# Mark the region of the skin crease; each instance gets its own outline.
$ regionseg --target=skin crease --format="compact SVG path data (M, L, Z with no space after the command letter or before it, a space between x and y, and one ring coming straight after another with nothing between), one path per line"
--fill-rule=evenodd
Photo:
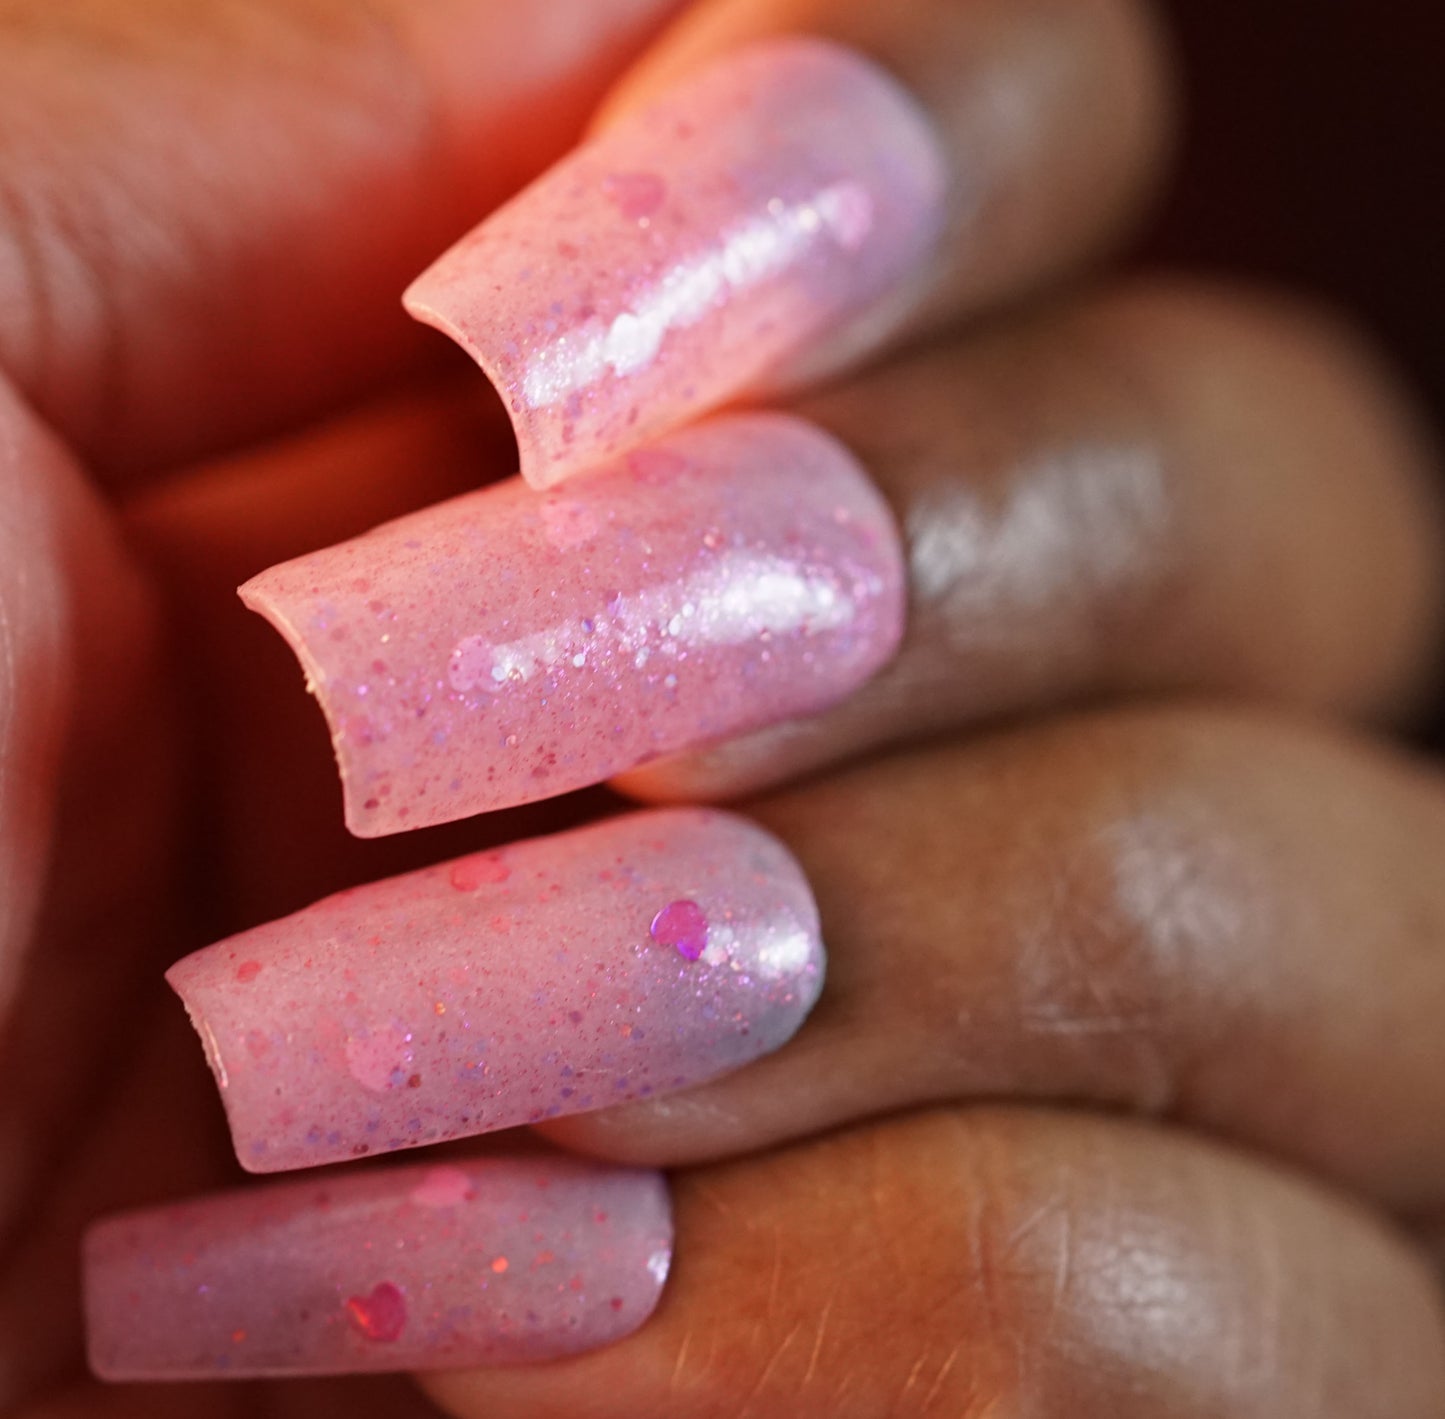
M638 1338L647 1350L607 1350L577 1369L511 1377L455 1377L437 1391L457 1413L535 1413L586 1414L586 1406L611 1405L611 1412L688 1412L650 1401L673 1395L679 1383L697 1413L736 1415L741 1389L755 1416L797 1414L800 1397L829 1414L915 1412L1128 1415L1130 1404L1151 1415L1255 1414L1434 1415L1445 1390L1439 1362L1440 1305L1407 1245L1356 1201L1331 1198L1305 1180L1281 1177L1260 1161L1244 1162L1211 1141L1186 1141L1162 1129L1121 1125L1080 1110L1066 1119L1019 1110L1000 1116L961 1108L930 1116L848 1128L830 1138L683 1176L678 1188L683 1229L672 1308ZM43 1030L6 1073L42 1101L51 1130L76 1141L63 1170L48 1174L42 1150L26 1144L20 1168L48 1183L18 1200L7 1219L16 1238L0 1271L0 1406L27 1419L42 1414L145 1416L180 1414L412 1415L434 1412L403 1385L386 1383L215 1390L103 1390L74 1381L73 1238L81 1222L115 1206L204 1190L230 1180L209 1083L183 1020L161 998L147 954L173 956L218 926L252 925L264 912L300 904L311 894L398 868L400 858L427 859L526 831L516 819L463 826L454 833L383 846L348 844L339 833L321 726L302 698L281 646L267 662L260 637L248 642L229 587L268 560L297 553L487 474L472 435L488 438L491 425L459 399L421 397L380 405L294 443L253 453L174 480L166 493L133 508L128 519L170 616L186 628L165 685L192 684L200 692L183 706L183 733L161 733L156 716L109 700L124 679L116 670L80 682L103 691L80 700L77 716L94 711L110 740L102 754L77 729L68 748L67 771L77 774L82 812L58 833L56 914L101 906L108 873L152 842L141 797L172 772L206 786L199 810L171 824L183 827L191 851L165 895L180 903L204 895L204 909L174 930L139 930L137 944L93 928L84 936L137 991L122 1009L113 979L92 970L68 970L51 934L31 952L47 971L26 981L17 1017L27 1029L45 1017L76 1028L76 1042L61 1046ZM200 256L182 272L140 261L135 243L100 241L84 253L99 271L116 278L99 286L132 293L115 310L114 341L134 354L128 377L116 383L118 404L90 407L97 346L58 323L44 378L27 366L24 386L73 437L83 434L115 478L125 469L156 472L160 464L215 441L330 409L330 395L358 396L407 339L376 334L383 322L365 291L391 280L433 233L386 220L376 246L364 248L333 283L288 284L257 328L268 342L294 316L299 367L257 368L266 346L225 337L245 332L245 301L256 294L231 261ZM1012 221L990 229L1000 238L974 253L978 302L993 299L992 279L1014 294L1041 274L1061 272L1081 260L1081 247L1122 221L1126 203L1092 223L1086 203L1142 186L1132 157L1157 141L1150 126L1128 118L1115 132L1136 138L1091 147L1108 161L1125 156L1119 168L1092 172L1093 191L1067 187L1079 155L1055 149L1053 181L1019 178ZM294 264L270 259L314 236L280 193L256 193L254 207L188 182L185 164L167 169L181 213L232 211L235 230L255 239L245 270L295 271ZM1010 12L1061 25L1092 15L1137 55L1148 54L1124 5L1058 2L1034 7L909 7L908 17L977 16L981 28L964 34L1008 34ZM1410 768L1377 775L1373 752L1324 753L1313 773L1328 778L1363 824L1393 822L1399 810L1393 788ZM136 626L116 576L73 582L78 610L102 628L98 640L153 693L163 683L144 674L144 656L130 657ZM1205 794L1232 800L1237 784L1265 781L1281 755L1270 740L1253 751L1217 725L1199 733L1218 740ZM1357 879L1361 920L1382 920L1431 879L1374 834L1387 865ZM1365 380L1361 403L1377 407L1379 438L1365 433L1359 463L1386 488L1403 475L1393 400L1371 393ZM1017 794L1016 810L1007 815L1022 862L1028 860L1030 827L1071 797L1056 775L1026 791L1024 772L1004 786ZM321 85L322 113L336 118L325 97L360 92L396 125L366 123L355 152L375 147L375 136L418 132L384 102L395 87L409 103L411 90L384 83ZM286 190L310 192L323 216L334 211L333 150L323 144L298 158L300 181L287 181ZM1417 550L1385 584L1379 625L1405 626L1419 590L1407 570L1427 558L1423 520ZM345 198L389 215L405 207L393 180L395 149L386 143L374 190L361 167ZM1080 728L1062 723L1040 733L1039 745L1088 768L1094 782L1104 773L1097 729L1068 746ZM1177 1281L1185 1296L1178 1310L1156 1304L1147 1314L1177 1328L1141 1325L1139 1308L1159 1294L1142 1289L1111 1305L1106 1283L1138 1277ZM354 27L313 22L326 10L292 10L300 36L312 35L344 79ZM818 791L818 817L829 825L870 811L865 779L852 778ZM190 399L165 399L166 377L181 364L200 311L207 353ZM266 26L230 28L220 24L228 74L248 72L233 62L236 53L254 53L262 76L276 53L265 44ZM192 6L162 12L138 7L116 22L164 37L183 8L200 35L217 22L210 10ZM184 133L226 171L227 129L204 104ZM69 270L53 232L37 234L41 265L27 257L25 301L39 300L35 270ZM1232 317L1221 311L1221 329L1192 346L1201 368L1230 364L1240 345L1222 334ZM943 44L940 32L912 27L893 42L937 60L940 74L957 48ZM1110 79L1086 89L1090 121L1111 120L1110 97L1137 93L1106 65ZM1372 994L1383 1020L1407 1012L1383 973L1368 973L1350 985ZM38 210L36 170L12 158L3 186ZM1391 707L1394 687L1361 672L1349 704ZM1043 213L1028 205L1031 190L1054 190L1061 181L1079 207ZM1168 785L1168 776L1142 775L1140 812L1170 807L1148 796ZM903 808L872 807L884 827L924 815L921 802ZM813 870L844 877L851 864L819 846ZM1050 893L1055 863L1044 857L1038 882L1020 882L1019 892ZM1064 30L1068 55L1108 55L1115 51L1079 43L1080 30ZM51 131L112 133L113 127L80 118ZM114 821L99 813L101 772L118 805ZM248 146L256 112L269 112L264 89L246 102ZM227 687L243 682L252 696L214 712ZM0 112L9 130L22 121L4 100L18 88L0 84ZM162 44L183 69L195 63L195 46ZM1416 774L1407 796L1437 801L1428 777ZM1412 919L1426 944L1439 937L1424 907ZM1091 904L1085 893L1060 911L1088 923ZM1401 1134L1429 1139L1400 1101ZM82 38L100 10L68 9ZM91 204L79 176L76 200L89 213L111 210L100 199ZM352 133L345 101L334 129L323 121L316 131ZM896 1323L880 1324L880 1294L894 1298ZM1260 432L1288 447L1291 438L1281 426L1262 422ZM1364 1042L1375 1068L1390 1055L1386 1044ZM1239 1101L1224 1101L1219 1127L1234 1126ZM1031 737L1021 730L1017 764L1031 760ZM72 1082L49 1100L42 1090L67 1073ZM1277 734L1313 743L1306 731L1283 724ZM120 1038L91 1030L88 1020L110 1021ZM1302 1098L1321 1097L1307 1076L1296 1081ZM802 821L805 789L794 790L792 814ZM850 5L837 10L857 25L866 8ZM977 799L942 805L956 819ZM75 172L106 171L106 164L75 161ZM131 231L128 208L109 234ZM920 777L947 783L924 759ZM255 816L243 823L231 810L243 802ZM377 51L362 46L364 80ZM424 193L404 183L400 190L425 206ZM159 326L137 325L136 311L148 311ZM110 93L107 83L77 85L86 92ZM118 765L139 780L127 793ZM1076 786L1076 805L1091 801L1085 784ZM76 670L96 664L77 648ZM311 841L299 829L310 822L321 825ZM144 864L157 872L170 865L147 856ZM0 154L35 152L6 143ZM983 768L976 795L986 792L989 775ZM1083 120L1053 130L1084 132ZM128 154L148 150L121 137ZM846 898L835 894L832 911L846 910ZM1335 1037L1318 1035L1328 1056ZM1252 1105L1246 1080L1235 1088ZM496 129L472 115L484 135ZM508 70L524 69L508 51ZM161 742L151 754L141 736ZM30 6L30 18L54 12ZM563 811L586 812L595 800ZM1432 953L1416 953L1425 969Z

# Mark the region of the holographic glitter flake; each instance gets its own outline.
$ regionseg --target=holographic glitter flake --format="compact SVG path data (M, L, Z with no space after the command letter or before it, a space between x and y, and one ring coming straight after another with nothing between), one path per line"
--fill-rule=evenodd
M670 903L653 918L649 930L652 939L660 944L673 947L686 959L695 961L701 958L707 945L708 935L708 923L706 915L696 902L689 900L678 900Z

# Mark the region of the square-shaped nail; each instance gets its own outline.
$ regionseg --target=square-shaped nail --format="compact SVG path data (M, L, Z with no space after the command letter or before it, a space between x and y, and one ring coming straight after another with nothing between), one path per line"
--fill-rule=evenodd
M665 1181L655 1172L610 1167L547 1155L357 1171L301 1182L265 1185L101 1220L87 1233L83 1256L88 1349L92 1371L114 1381L334 1374L506 1364L559 1358L615 1341L639 1327L656 1305L671 1260L672 1228Z
M453 336L473 355L501 392L517 430L523 477L547 487L747 391L762 389L817 343L870 316L916 273L941 230L946 178L941 146L918 105L891 76L861 55L823 40L794 37L752 45L701 71L569 156L442 256L406 293L409 311Z
M821 989L824 963L815 905L802 871L779 841L739 817L710 810L676 809L637 813L354 889L190 955L167 973L201 1036L225 1106L239 1160L253 1172L292 1169L451 1139L671 1092L722 1074L782 1045L801 1024Z
M847 695L891 657L902 633L906 581L898 534L889 510L863 470L836 440L795 417L761 414L714 419L636 451L612 466L540 496L515 478L389 523L359 538L269 569L240 589L247 604L270 619L290 641L329 720L351 831L371 837L546 798L605 779L649 759L817 711Z

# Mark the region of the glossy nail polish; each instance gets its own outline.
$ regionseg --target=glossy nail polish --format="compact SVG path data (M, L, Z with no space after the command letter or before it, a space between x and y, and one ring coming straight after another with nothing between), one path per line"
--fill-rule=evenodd
M409 312L451 334L476 359L501 392L517 429L523 477L547 487L745 392L764 390L821 339L842 340L851 326L873 316L915 276L940 231L946 181L941 147L916 102L884 70L850 50L821 40L793 37L750 46L705 69L569 156L443 255L405 294Z
M892 516L856 461L831 437L794 417L760 414L720 418L685 430L542 496L513 479L389 523L360 538L267 570L240 589L247 604L270 619L292 644L329 722L342 779L348 827L360 836L383 835L543 798L597 782L654 757L818 710L845 696L890 658L901 635L905 595L902 557Z
M795 1032L822 988L823 957L814 902L800 869L780 842L741 818L710 810L678 809L636 813L354 889L190 955L167 973L203 1041L223 1099L239 1160L254 1172L291 1169L410 1147L664 1094L722 1074L778 1047Z
M107 1380L158 1380L329 1374L507 1364L556 1358L607 1344L635 1330L653 1310L670 1266L672 1231L666 1185L659 1174L547 1156L354 1171L309 1181L267 1185L104 1219L89 1230L84 1247L85 1302L90 1368Z

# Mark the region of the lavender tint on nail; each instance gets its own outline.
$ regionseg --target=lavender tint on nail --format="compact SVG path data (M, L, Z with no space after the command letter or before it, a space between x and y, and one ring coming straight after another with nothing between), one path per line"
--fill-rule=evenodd
M539 495L515 479L413 514L347 543L271 568L245 585L240 594L287 636L330 723L351 830L364 837L396 832L551 796L599 781L652 758L819 710L849 693L891 657L903 630L904 572L898 535L888 508L852 457L832 437L793 417L761 414L720 418L688 429L555 492Z
M492 1365L552 1359L606 1344L634 1330L652 1311L667 1273L673 1239L665 1184L658 1174L547 1156L350 1172L312 1182L263 1186L103 1220L90 1230L83 1250L89 1358L96 1375L117 1380L276 1376Z
M474 356L503 394L517 430L523 476L540 488L561 481L749 389L764 387L789 359L869 313L911 278L939 235L947 181L941 147L919 107L887 73L857 53L818 39L791 37L747 47L695 75L565 159L440 258L406 293L409 311L453 336Z
M674 809L638 813L351 890L186 957L167 973L201 1036L225 1105L238 1157L253 1172L285 1170L422 1145L672 1092L720 1075L782 1045L803 1021L822 987L823 959L816 909L802 872L778 840L738 817L710 810Z

